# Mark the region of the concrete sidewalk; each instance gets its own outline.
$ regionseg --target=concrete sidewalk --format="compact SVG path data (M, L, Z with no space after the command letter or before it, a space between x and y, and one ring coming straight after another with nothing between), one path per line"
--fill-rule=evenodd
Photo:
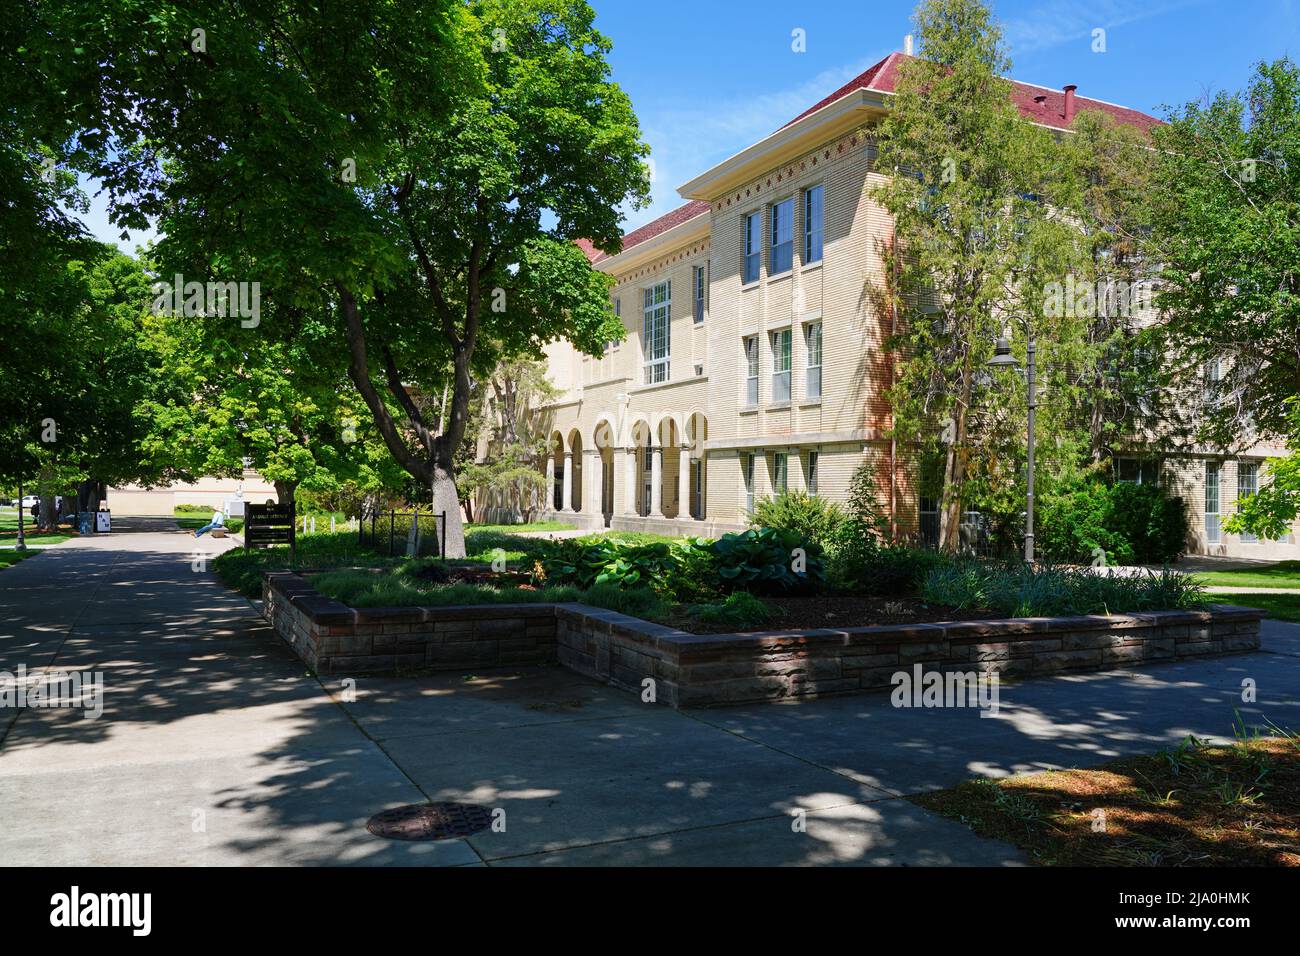
M464 844L404 844L379 840L366 833L365 820L380 809L426 799L379 748L365 737L266 627L247 600L224 589L196 557L209 559L230 545L156 524L126 521L116 533L68 542L0 573L0 670L48 668L102 670L107 704L100 719L85 719L77 709L0 711L0 862L10 865L172 865L479 862Z
M917 808L903 797L967 779L1098 763L1122 754L1151 752L1190 735L1228 739L1237 709L1250 721L1300 727L1300 626L1268 623L1265 651L1251 655L1003 684L1000 715L983 719L974 710L895 710L885 694L736 709L677 713L554 667L402 679L358 678L355 702L343 703L340 678L319 685L266 629L249 604L191 566L194 538L143 529L53 549L0 574L0 670L39 663L104 670L109 704L99 721L68 711L24 711L11 724L0 749L0 861L12 864L290 864L695 865L1017 865L1021 854ZM504 811L504 830L431 845L394 843L369 836L364 821L381 808L429 799L470 801ZM1240 686L1247 676L1258 683L1259 703L1243 705ZM212 555L229 543L202 539L196 546Z

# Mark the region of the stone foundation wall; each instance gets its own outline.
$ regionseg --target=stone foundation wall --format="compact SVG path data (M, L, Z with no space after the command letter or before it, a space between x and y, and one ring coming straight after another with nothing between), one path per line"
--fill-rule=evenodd
M1048 674L1257 650L1263 611L1217 604L1205 610L1052 618L1032 618L746 634L694 635L611 611L575 604L486 605L466 607L353 609L318 594L306 579L291 573L266 574L264 614L300 657L319 674L387 672L403 667L451 669L558 662L575 671L644 695L651 688L656 702L674 707L711 706L849 693L891 687L894 674L920 663L925 670L995 672L1011 676Z

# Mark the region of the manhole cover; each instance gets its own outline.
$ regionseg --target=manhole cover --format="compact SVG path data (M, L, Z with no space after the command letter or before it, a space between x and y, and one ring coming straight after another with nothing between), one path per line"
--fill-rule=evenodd
M486 829L491 825L491 813L486 807L456 803L435 803L403 806L378 813L367 822L367 830L374 835L391 839L408 840L441 840L467 836Z

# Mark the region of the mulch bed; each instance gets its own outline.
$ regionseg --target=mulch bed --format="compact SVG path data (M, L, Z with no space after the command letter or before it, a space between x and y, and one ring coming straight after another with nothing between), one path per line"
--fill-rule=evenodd
M912 802L966 824L983 836L1015 843L1041 866L1300 866L1300 737L1286 737L1240 740L1235 746L1215 747L1192 739L1155 755L1121 758L1093 768L1043 772L996 780L967 781L954 788L911 797Z
M896 624L913 624L1002 618L1006 615L990 610L974 609L960 610L911 598L885 598L851 594L830 594L810 597L779 597L762 599L772 612L772 618L753 630L766 631L856 627ZM706 624L689 615L686 608L680 608L674 615L673 625L693 633L732 633L735 627Z

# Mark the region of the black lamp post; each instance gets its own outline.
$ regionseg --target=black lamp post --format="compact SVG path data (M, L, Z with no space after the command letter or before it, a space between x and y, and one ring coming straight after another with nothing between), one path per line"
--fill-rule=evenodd
M1032 565L1035 559L1034 511L1035 455L1035 434L1037 401L1036 390L1036 345L1032 330L1027 335L1027 360L1026 365L1028 396L1028 439L1026 532L1025 539L1025 561ZM1018 362L1012 354L1009 342L1004 338L998 338L994 357L987 363L991 366L1001 368L1018 368Z

